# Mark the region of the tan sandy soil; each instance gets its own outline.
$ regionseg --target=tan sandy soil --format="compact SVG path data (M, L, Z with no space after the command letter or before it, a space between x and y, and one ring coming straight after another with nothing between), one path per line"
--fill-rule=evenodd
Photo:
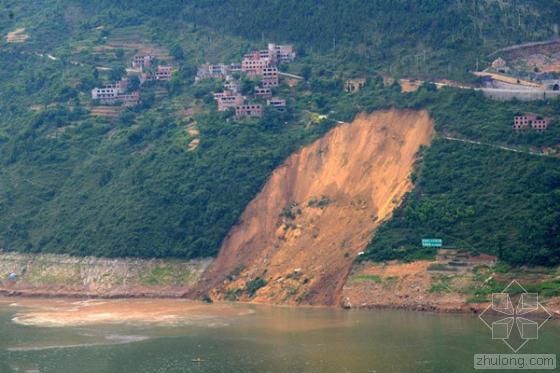
M422 81L406 79L400 79L399 82L400 83L402 92L414 92L419 89L419 88L423 82Z
M29 37L29 35L25 34L25 28L20 28L8 33L5 37L6 41L9 43L21 43L26 41Z
M111 300L82 300L74 301L66 299L53 300L49 299L10 298L8 300L12 306L18 307L18 311L12 321L21 324L48 327L92 325L101 324L126 323L156 324L160 325L173 324L180 324L216 318L232 317L249 314L251 310L246 307L237 307L231 304L221 303L212 305L186 300L160 299L155 300L141 299Z
M353 123L340 125L312 144L292 155L276 170L257 197L248 205L239 222L229 233L222 246L218 257L207 271L193 296L208 294L215 299L231 298L232 294L238 299L260 302L332 305L339 304L342 287L357 255L366 246L378 224L389 216L412 185L409 177L420 146L429 144L434 132L433 124L426 111L403 111L391 110L358 116ZM249 281L263 278L268 284L258 290L254 299L244 289Z
M95 106L90 109L90 114L91 116L95 116L114 117L112 118L118 117L118 116L122 110L122 107L114 106Z

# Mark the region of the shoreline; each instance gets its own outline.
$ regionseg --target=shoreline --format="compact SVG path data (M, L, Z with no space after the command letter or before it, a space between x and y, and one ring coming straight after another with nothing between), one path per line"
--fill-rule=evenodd
M334 309L347 312L357 311L393 310L437 314L449 314L479 316L491 303L466 303L458 307L445 307L432 304L424 304L420 303L416 304L372 304L349 307L345 307L341 305L319 305L297 304L279 304L262 302L246 301L237 301L229 302L219 301L214 304L243 304L278 307L311 308L323 308ZM63 292L55 293L42 291L10 290L0 288L0 299L22 298L31 299L44 299L48 300L59 299L84 300L119 300L132 299L163 300L184 300L198 303L212 305L199 299L190 298L180 294L127 293L103 294L87 294L75 292ZM550 314L549 320L560 320L560 310L548 310ZM536 312L532 314L539 319L545 319L547 315L543 312ZM490 310L488 315L501 315Z

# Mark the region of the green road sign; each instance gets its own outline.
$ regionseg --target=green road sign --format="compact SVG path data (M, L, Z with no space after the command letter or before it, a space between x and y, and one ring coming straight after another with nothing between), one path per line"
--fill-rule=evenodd
M442 247L443 243L442 239L422 239L422 246L425 247Z

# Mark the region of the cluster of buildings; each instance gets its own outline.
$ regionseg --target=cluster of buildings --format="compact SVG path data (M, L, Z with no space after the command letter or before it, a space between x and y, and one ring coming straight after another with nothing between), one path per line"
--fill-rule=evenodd
M537 132L541 132L545 131L548 127L550 123L550 118L544 118L535 114L523 114L525 115L514 116L514 123L512 129L516 132L526 131L531 129Z
M261 82L254 90L253 99L266 100L267 105L284 112L286 108L286 102L283 98L273 97L272 89L279 85L279 77L278 64L293 62L296 56L291 45L278 45L270 42L267 49L247 53L240 63L222 64L204 64L199 67L195 81L212 78L225 80L224 91L213 94L217 104L218 111L225 111L231 108L235 109L236 118L249 117L261 117L263 112L262 104L246 102L247 98L241 94L237 80L233 77L233 73L242 73L252 79L257 79Z
M92 89L91 94L92 99L97 101L102 104L107 104L111 105L121 103L123 106L130 107L137 105L140 101L140 90L129 91L129 80L127 75L116 82L100 87L96 87ZM169 81L176 70L176 68L172 66L157 65L154 57L149 55L136 55L132 60L133 73L139 73L140 85L149 80L164 81ZM151 68L155 65L155 71Z

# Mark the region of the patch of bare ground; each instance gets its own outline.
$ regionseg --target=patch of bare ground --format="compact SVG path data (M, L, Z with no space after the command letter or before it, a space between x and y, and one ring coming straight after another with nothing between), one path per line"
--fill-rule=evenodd
M210 305L199 302L177 299L160 299L156 300L146 299L104 300L65 300L20 298L9 300L17 302L18 311L13 319L16 323L30 326L53 327L61 327L125 323L167 325L184 324L212 320L218 320L225 317L234 317L250 314L251 310L239 308L226 303Z
M121 112L124 108L117 106L95 106L90 108L90 115L93 116L97 116L114 118L118 117Z
M20 28L8 33L5 37L6 42L11 43L22 43L29 39L29 35L25 33L25 28Z
M414 92L419 89L422 83L423 82L418 80L404 79L400 79L399 81L401 88L402 92Z
M428 271L429 267L436 262L426 261L418 261L407 263L393 261L385 263L364 262L355 266L343 289L342 300L342 305L347 308L389 308L441 312L480 313L488 307L489 302L482 299L475 301L473 295L474 290L483 286L491 279L501 284L508 284L514 279L525 285L537 284L554 279L555 275L547 274L551 271L544 270L533 274L531 270L523 270L507 273L496 273L490 269L480 268L477 275L471 271L461 272L439 271ZM560 318L560 296L551 298L541 298L547 309L555 318Z
M391 262L383 264L378 264L367 262L356 266L343 289L343 306L354 308L400 308L422 310L462 311L466 306L466 296L459 294L452 289L465 279L464 278L448 277L444 274L431 274L427 270L432 261L417 261L410 263Z
M432 121L426 111L406 111L390 110L359 116L350 124L339 125L317 141L293 154L275 170L266 185L245 210L239 222L229 233L224 241L217 259L205 273L193 296L208 295L215 299L235 299L275 303L327 305L339 305L343 286L357 254L366 246L379 223L390 216L412 184L409 177L420 146L429 144L434 133Z
M187 147L189 151L194 151L199 146L200 142L200 132L195 121L187 126L186 131L189 136L190 140L188 145Z

